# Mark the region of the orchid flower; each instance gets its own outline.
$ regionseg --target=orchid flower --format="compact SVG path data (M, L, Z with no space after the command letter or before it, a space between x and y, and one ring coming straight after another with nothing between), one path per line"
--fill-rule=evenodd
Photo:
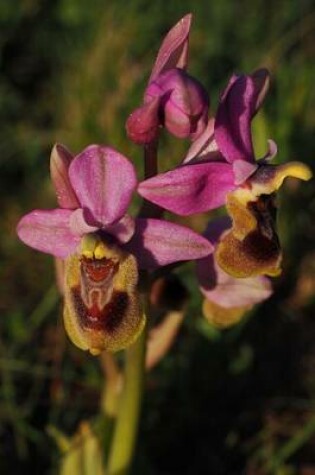
M131 113L126 124L127 134L132 141L139 144L148 144L157 138L160 126L164 126L170 133L179 138L197 138L206 127L209 104L208 96L202 85L185 71L187 66L188 56L188 46L191 21L191 14L187 14L167 34L160 48L146 89L144 94L143 105Z
M131 344L141 332L145 323L137 287L139 269L152 269L178 261L202 258L212 251L212 244L188 228L162 220L146 218L133 218L126 213L137 184L135 169L128 159L112 148L92 144L75 157L62 146L56 145L51 154L51 175L60 208L50 210L36 210L24 216L18 224L17 231L21 241L36 249L65 260L65 295L64 320L67 333L75 345L94 354L99 354L102 350L117 351Z
M203 312L208 321L219 328L224 328L238 322L246 312L250 310L254 305L261 302L269 297L272 293L271 281L266 277L262 276L247 277L242 279L235 278L225 272L219 267L213 254L197 261L197 275L201 292L204 297L203 308ZM208 226L204 234L215 248L217 247L219 240L223 233L228 231L231 226L231 220L226 216L211 221Z
M146 180L139 185L138 192L148 200L172 212L185 216L214 209L225 204L232 219L232 228L222 236L216 248L216 259L220 267L231 276L244 278L263 274L275 277L280 272L281 250L275 227L275 215L274 194L279 188L286 177L294 177L304 180L311 179L311 172L307 166L299 162L292 162L282 165L272 165L268 163L274 156L277 150L273 141L269 141L269 149L264 158L255 160L251 131L251 121L261 106L269 86L269 74L267 70L261 69L250 75L233 75L221 97L217 113L214 119L210 119L204 132L192 145L182 164L175 169Z

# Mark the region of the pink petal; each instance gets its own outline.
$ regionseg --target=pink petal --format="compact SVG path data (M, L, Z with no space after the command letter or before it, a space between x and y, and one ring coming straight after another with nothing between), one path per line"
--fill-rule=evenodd
M56 192L58 203L61 208L71 209L75 209L79 207L79 203L74 191L71 185L68 172L70 164L74 156L61 144L56 144L53 148L51 153L50 162L50 168L51 178Z
M106 226L105 231L112 235L116 237L120 243L125 243L129 241L133 235L135 230L135 224L134 219L130 216L129 215L125 215L117 222L113 224Z
M69 221L69 226L72 233L72 234L80 236L97 231L99 228L96 224L94 225L89 223L87 218L86 215L87 214L86 210L80 208L72 212Z
M72 213L69 220L69 224L71 232L75 235L83 236L82 235L94 232L98 230L102 230L107 233L113 236L121 243L128 242L131 238L134 232L135 227L134 220L130 215L124 215L120 220L115 223L103 226L92 219L87 210L80 208Z
M53 255L56 257L64 258L74 252L80 241L80 237L72 234L69 228L69 222L72 210L55 209L53 210L35 210L23 217L18 224L17 229L17 233L19 237L24 243L33 248Z
M235 179L235 185L239 185L243 183L256 171L258 167L258 163L255 163L247 162L243 160L235 160L233 163L233 168Z
M122 155L112 148L98 145L91 145L73 160L69 168L69 172L71 183L81 204L81 208L86 208L91 214L95 220L105 226L111 224L119 219L125 214L131 199L132 194L135 189L137 184L135 170L132 164Z
M140 183L138 190L139 194L148 200L168 210L180 215L185 216L214 209L224 204L227 192L231 191L234 187L234 175L233 170L230 164L218 162L207 162L182 166L170 171L156 176Z
M144 219L138 218L136 221L136 227L134 236L126 246L129 251L136 255L140 268L153 269L159 266L164 266L173 262L198 259L203 257L209 254L213 251L213 247L208 240L186 227L162 220L154 219Z
M210 159L212 160L216 157L218 157L218 148L216 143L214 139L214 118L209 119L206 127L202 134L198 138L192 142L192 144L187 153L185 159L184 157L183 163L187 163L193 161L197 161Z
M186 69L188 58L188 51L189 35L192 17L192 14L187 14L170 30L164 39L157 56L149 81L150 82L155 79L158 75L167 70L177 67L182 69Z
M258 109L261 105L263 99L267 91L269 82L269 75L267 70L260 70L250 75L233 76L230 81L221 98L215 121L215 139L221 152L227 160L231 163L236 160L245 160L249 162L254 162L254 154L251 133L251 122Z
M131 238L134 232L135 227L134 220L131 216L127 215L124 216L118 221L116 223L104 226L100 225L96 222L89 216L87 211L80 208L72 213L69 220L69 224L71 232L75 235L84 236L82 235L94 232L98 230L102 230L106 233L110 234L116 238L120 243L128 242Z
M216 264L213 256L209 256L197 262L197 275L202 293L207 299L223 307L229 308L236 307L245 307L254 305L268 298L272 293L271 283L269 279L261 276L257 277L252 277L240 279L234 278L227 274Z

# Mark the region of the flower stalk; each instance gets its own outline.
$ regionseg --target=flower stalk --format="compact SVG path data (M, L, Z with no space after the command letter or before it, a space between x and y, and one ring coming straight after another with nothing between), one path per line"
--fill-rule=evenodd
M144 177L149 178L158 175L158 139L156 139L151 142L144 145ZM143 198L143 201L141 209L139 213L140 217L145 217L160 218L163 213L163 209L151 202Z
M123 382L122 381L122 375L116 363L115 358L113 354L108 352L103 352L100 356L100 361L102 369L104 374L105 380L105 384L101 399L101 411L105 417L115 418L117 414L119 398L121 391Z
M136 442L142 398L144 377L145 361L146 331L143 331L139 338L131 347L126 350L126 361L123 388L119 403L118 413L111 446L108 463L107 470L108 475L127 475L129 471L132 460Z

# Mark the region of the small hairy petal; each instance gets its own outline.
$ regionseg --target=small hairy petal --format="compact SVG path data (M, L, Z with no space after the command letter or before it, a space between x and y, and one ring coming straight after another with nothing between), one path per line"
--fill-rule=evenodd
M75 209L79 207L79 202L71 185L68 172L70 164L74 156L61 144L56 144L52 150L50 158L50 168L51 178L55 189L58 202L61 208L70 209Z
M72 210L55 209L53 210L35 210L23 217L18 224L17 229L17 233L19 237L24 243L33 248L46 253L51 254L56 257L64 258L74 252L80 240L79 236L73 235L69 227L69 222Z
M160 96L152 98L142 106L134 110L130 115L127 120L126 125L126 131L129 139L136 143L141 145L150 143L158 137L160 123L158 114L159 110L160 100Z
M100 242L97 236L94 241L95 254L90 257L86 257L83 244L83 254L74 254L67 259L65 265L65 296L64 321L66 330L70 338L75 345L84 350L88 350L95 355L103 351L118 351L132 344L142 331L145 324L145 318L141 308L139 294L137 289L138 277L137 263L135 257L114 246L110 246L104 241ZM100 246L102 251L102 257L98 256L97 251ZM90 236L90 242L94 236Z
M267 70L259 70L250 75L233 76L230 81L221 98L215 121L215 139L218 145L219 149L227 160L231 163L236 160L244 160L250 162L254 162L254 155L251 132L251 122L258 109L261 105L263 99L267 91L269 82L269 74Z
M113 223L120 219L126 212L131 199L132 194L136 187L136 176L134 167L125 157L112 148L98 145L91 145L73 160L69 169L70 180L83 209L87 209L95 220L105 226Z
M177 67L183 69L187 68L188 54L189 38L192 16L191 14L187 14L170 30L164 39L157 56L149 81L150 82L155 79L158 75L167 70Z
M188 165L184 165L173 170L158 175L140 183L138 190L139 194L148 200L168 210L180 215L185 216L206 211L217 208L225 203L226 194L234 188L234 175L232 167L228 164L219 162L207 162Z
M147 269L152 269L179 261L192 260L198 259L204 257L212 252L213 247L208 240L186 227L162 220L138 218L136 221L136 226L134 236L125 247L137 257L139 267Z

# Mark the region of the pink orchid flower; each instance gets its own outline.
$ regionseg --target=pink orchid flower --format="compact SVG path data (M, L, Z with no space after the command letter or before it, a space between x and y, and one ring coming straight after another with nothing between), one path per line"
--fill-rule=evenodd
M202 85L185 71L187 66L189 35L192 15L188 14L179 21L167 34L161 46L146 89L144 94L143 105L131 113L126 124L127 134L132 141L139 144L148 144L157 138L161 126L165 127L170 133L179 138L188 138L195 139L203 132L206 126L209 106L209 98Z
M64 319L66 329L71 339L78 347L96 354L103 350L117 351L131 344L140 333L145 323L137 287L139 269L152 269L178 261L202 258L213 250L212 245L204 238L186 227L162 220L146 218L133 218L126 213L137 184L135 169L129 160L112 148L98 145L91 145L74 158L62 145L56 145L51 156L51 175L60 207L52 210L35 210L23 217L17 225L18 235L23 242L34 248L65 260L65 296Z
M222 236L216 250L216 259L223 270L234 277L247 277L263 274L274 276L280 273L281 251L275 228L275 207L273 198L274 192L278 190L285 178L290 176L306 180L311 179L311 172L307 166L299 162L291 162L287 164L275 166L268 163L276 153L276 145L269 140L269 149L265 157L256 162L253 146L251 131L251 121L261 106L269 86L269 74L267 70L261 69L250 75L233 75L221 97L216 117L209 120L207 127L203 133L192 145L182 165L175 169L146 180L139 185L138 192L148 200L172 212L185 216L214 209L225 204L232 219L232 229Z

